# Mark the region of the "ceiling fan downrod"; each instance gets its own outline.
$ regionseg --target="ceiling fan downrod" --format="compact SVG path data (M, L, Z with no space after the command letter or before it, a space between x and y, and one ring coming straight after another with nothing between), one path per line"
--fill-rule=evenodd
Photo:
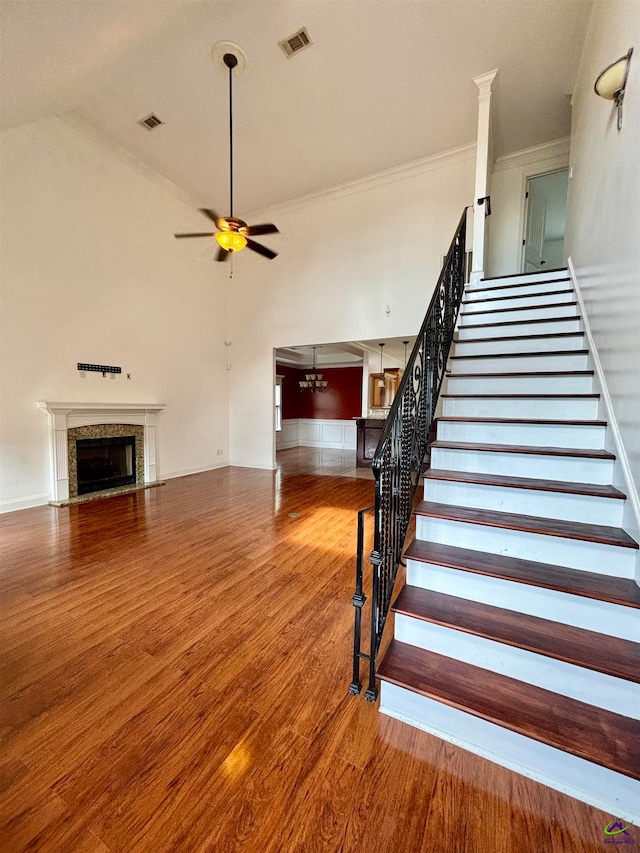
M237 65L238 61L235 55L227 52L223 57L223 61L229 70L229 153L230 175L230 191L229 189L230 212L229 216L233 218L233 109L232 74L233 70Z

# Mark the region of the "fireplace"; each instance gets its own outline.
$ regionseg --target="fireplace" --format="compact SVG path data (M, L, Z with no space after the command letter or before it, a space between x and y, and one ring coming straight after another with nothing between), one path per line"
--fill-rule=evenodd
M68 492L70 498L127 485L141 485L145 483L144 468L144 429L142 425L102 423L67 429L68 466L69 480Z
M76 440L77 478L77 491L79 495L136 483L135 460L135 435L110 438L82 439Z
M131 448L116 452L124 454L124 474L108 473L108 477L131 477L129 488L141 488L158 483L157 476L156 449L157 415L166 404L124 403L72 403L41 401L37 406L49 415L49 426L52 498L51 502L57 505L92 493L88 490L80 491L78 480L78 444L88 440L96 443L83 445L89 448L93 469L116 467L114 462L99 463L95 457L107 457L121 441L102 443L105 439L128 439L124 443ZM87 468L84 477L89 483L104 480L102 476L95 477ZM103 483L99 486L100 492L113 487ZM81 449L80 457L86 452Z

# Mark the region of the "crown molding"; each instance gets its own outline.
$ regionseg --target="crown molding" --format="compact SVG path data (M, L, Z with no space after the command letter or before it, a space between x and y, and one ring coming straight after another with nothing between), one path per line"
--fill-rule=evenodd
M569 161L570 137L565 137L544 143L497 158L494 165L494 172L533 165L542 161L559 159L566 160L567 166Z
M247 219L253 219L267 211L283 213L344 197L398 181L407 180L444 166L468 161L475 157L476 143L470 143L374 174L325 189L252 210L246 213ZM124 148L111 140L93 125L85 120L76 110L57 115L58 119L79 132L138 173L152 182L191 208L198 209L205 206L203 201L195 197L141 161Z
M476 146L474 142L376 173L368 176L343 183L330 188L290 199L273 205L256 209L247 214L248 220L267 213L284 213L335 200L399 181L413 179L421 175L443 167L475 159Z

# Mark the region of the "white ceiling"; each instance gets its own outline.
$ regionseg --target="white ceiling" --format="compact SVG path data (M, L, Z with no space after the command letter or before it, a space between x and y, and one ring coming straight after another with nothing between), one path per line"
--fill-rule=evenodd
M497 156L566 135L569 131L569 103L591 0L276 0L3 0L1 6L2 128L72 111L116 144L208 206L228 214L228 153L227 78L211 59L211 48L220 40L236 41L248 55L248 67L234 83L234 125L236 145L235 208L240 215L475 141L477 94L472 78L498 67L494 101ZM314 45L287 60L276 43L306 25ZM166 124L151 133L136 123L153 110Z

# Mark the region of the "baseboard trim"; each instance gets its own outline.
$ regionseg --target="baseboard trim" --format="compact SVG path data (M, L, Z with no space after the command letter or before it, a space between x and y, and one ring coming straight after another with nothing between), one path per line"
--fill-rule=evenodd
M23 498L0 501L0 514L31 508L48 504L50 497L50 493L43 493Z
M250 468L260 470L277 470L277 464L266 464L261 461L235 461L231 460L228 464L229 467L246 468Z
M172 479L217 469L229 466L229 461L225 458L221 458L220 460L207 465L184 469L172 472L162 472L158 479L163 480Z

